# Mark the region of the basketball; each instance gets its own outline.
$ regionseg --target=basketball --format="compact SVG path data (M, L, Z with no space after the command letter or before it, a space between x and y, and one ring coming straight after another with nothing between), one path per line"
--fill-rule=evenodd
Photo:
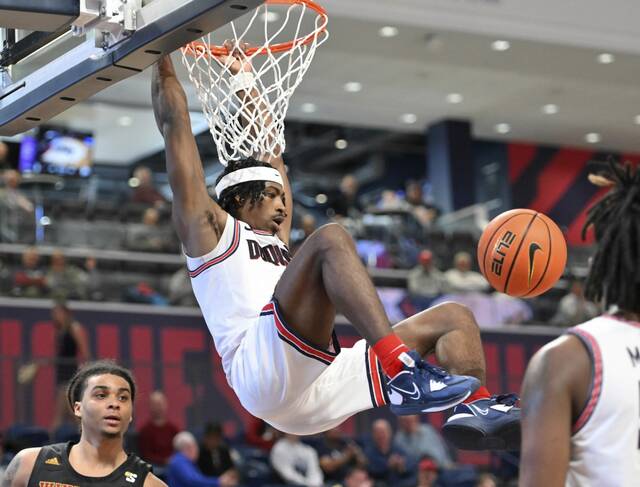
M563 273L567 258L567 245L560 229L547 215L528 209L515 209L503 213L492 220L485 229L478 244L477 255L480 270L492 287L499 291L515 297L530 298L544 293L554 285Z

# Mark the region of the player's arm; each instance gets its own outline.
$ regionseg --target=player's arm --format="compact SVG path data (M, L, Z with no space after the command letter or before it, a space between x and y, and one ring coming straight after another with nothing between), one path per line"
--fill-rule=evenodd
M186 95L176 75L170 56L165 56L154 65L152 80L152 96L155 118L159 129L165 140L166 162L170 185L173 193L172 215L175 227L188 255L195 257L208 253L215 247L224 229L227 215L209 196L207 192L203 168L191 128Z
M149 473L146 477L144 482L143 487L168 487L166 483L161 480L152 473Z
M252 154L255 158L269 163L278 170L283 180L286 212L286 219L280 226L278 237L284 242L288 244L292 222L293 206L293 197L285 165L282 156L275 157L267 154ZM265 125L271 125L271 111L268 106L268 102L254 86L248 93L244 90L238 90L235 95L244 102L243 114L247 114L241 122L246 126L249 120L260 120ZM250 62L245 56L233 51L233 44L228 40L224 45L231 52L231 56L221 56L217 59L222 65L227 64L233 75L252 72L252 66ZM252 131L258 128L252 125ZM246 44L240 47L246 49Z
M528 365L524 380L522 396L522 442L519 487L561 487L565 485L570 458L570 442L573 422L584 405L590 377L590 358L578 338L571 336L565 336L551 342L536 353Z
M40 451L40 448L30 448L21 451L14 457L7 467L3 477L1 487L27 487L35 462Z

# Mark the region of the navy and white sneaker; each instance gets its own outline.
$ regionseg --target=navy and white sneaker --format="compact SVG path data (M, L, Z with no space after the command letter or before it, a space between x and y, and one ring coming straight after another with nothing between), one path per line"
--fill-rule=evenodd
M390 403L390 410L397 415L410 415L425 412L432 412L444 410L459 404L472 394L480 385L479 379L473 377L448 374L444 369L430 365L422 359L417 352L411 351L398 356L404 365L402 371L387 382L387 391Z
M461 404L455 407L452 415L443 426L443 436L457 448L468 450L520 450L521 427L520 422L521 410L515 406L519 396L512 394L506 394L484 399L480 399L467 404Z

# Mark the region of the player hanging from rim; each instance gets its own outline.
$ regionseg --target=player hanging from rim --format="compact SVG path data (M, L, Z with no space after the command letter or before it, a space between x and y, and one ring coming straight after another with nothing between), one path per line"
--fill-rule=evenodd
M523 428L520 486L570 486L629 487L638 485L640 477L640 400L638 391L640 383L640 223L640 170L611 163L608 171L589 174L589 180L600 187L612 186L609 192L590 209L583 233L593 224L597 245L586 284L585 296L597 303L602 303L607 313L568 330L566 334L543 347L532 359L526 371L523 388Z
M471 447L512 447L519 442L519 412L510 396L491 397L485 387L485 364L477 324L468 309L452 302L424 311L391 328L373 284L359 258L350 235L338 224L325 225L312 234L291 259L287 248L292 218L292 194L282 158L259 154L229 163L216 183L216 202L208 196L202 166L190 125L186 96L169 57L164 58L153 68L152 97L157 125L165 140L167 170L173 194L173 221L184 248L194 291L220 356L229 383L246 409L284 432L310 435L334 427L359 411L387 404L396 415L443 410L467 400L477 405L458 414L456 427L465 432ZM252 81L252 65L239 59L242 47L225 43L232 56L221 56L218 62L227 64L236 78L231 81L239 100L250 97L243 116L254 121L269 110ZM340 349L333 329L336 311L346 316L364 338L349 349ZM421 358L434 352L444 370L430 365Z
M22 450L13 459L5 472L2 487L36 487L46 485L91 485L97 487L119 485L151 487L167 486L150 472L150 466L135 455L126 453L123 448L124 436L131 422L136 389L131 372L111 361L87 362L70 380L67 391L68 403L81 424L81 437L78 444L63 443Z

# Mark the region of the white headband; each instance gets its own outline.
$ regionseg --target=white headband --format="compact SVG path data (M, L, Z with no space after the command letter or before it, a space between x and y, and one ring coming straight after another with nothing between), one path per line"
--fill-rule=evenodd
M252 181L268 181L277 183L284 187L284 183L279 171L273 168L265 167L252 167L240 169L237 170L225 175L215 187L216 196L219 198L223 191L229 187L242 183Z

